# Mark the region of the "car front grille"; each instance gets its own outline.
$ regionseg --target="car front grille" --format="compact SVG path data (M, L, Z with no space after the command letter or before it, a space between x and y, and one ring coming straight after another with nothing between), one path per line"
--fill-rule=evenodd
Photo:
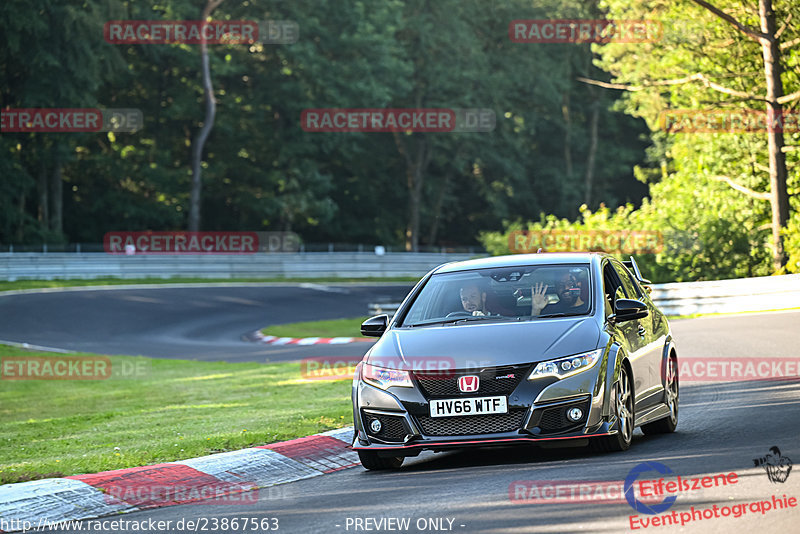
M409 432L405 423L404 417L400 416L395 416L380 414L374 414L367 412L363 412L362 420L364 421L364 425L369 436L374 437L380 440L390 442L402 442ZM375 419L380 420L382 426L380 431L376 433L371 430L370 422Z
M434 418L429 416L418 416L417 418L424 434L430 436L445 436L472 435L511 432L521 428L526 409L516 409L503 414L445 417Z
M469 396L510 394L529 371L530 365L519 365L488 368L479 371L461 370L427 371L417 371L413 374L426 398L434 398L471 395ZM476 374L479 378L479 390L469 393L464 393L459 390L458 383L458 377Z

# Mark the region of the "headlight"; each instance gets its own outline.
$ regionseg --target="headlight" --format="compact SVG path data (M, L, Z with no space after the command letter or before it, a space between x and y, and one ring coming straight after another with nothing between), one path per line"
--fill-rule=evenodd
M601 357L603 353L604 349L599 349L559 359L539 363L528 378L531 379L552 376L559 378L564 378L586 370L594 366Z
M362 367L362 377L364 381L381 389L386 389L391 386L398 387L413 387L409 373L403 370L390 369L379 367L364 363Z

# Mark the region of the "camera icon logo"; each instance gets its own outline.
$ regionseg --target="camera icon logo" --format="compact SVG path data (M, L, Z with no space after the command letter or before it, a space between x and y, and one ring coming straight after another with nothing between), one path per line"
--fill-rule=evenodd
M777 446L772 446L768 454L762 457L753 459L755 467L763 467L765 470L769 479L773 483L783 483L787 480L792 468L792 462L787 456L782 456L780 450Z

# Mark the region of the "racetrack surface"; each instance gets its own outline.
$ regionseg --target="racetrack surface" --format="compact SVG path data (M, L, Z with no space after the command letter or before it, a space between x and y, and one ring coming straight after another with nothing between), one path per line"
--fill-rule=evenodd
M274 346L243 340L245 336L267 325L368 315L368 304L382 298L400 302L411 288L411 284L345 285L302 284L294 286L265 284L260 286L218 287L213 286L176 288L167 285L153 288L113 289L80 288L63 291L0 295L0 340L99 354L141 355L155 357L237 362L254 361L282 361L322 355L339 356L363 355L371 344L363 342L348 345ZM360 332L351 332L351 336L360 336Z
M764 456L774 445L796 462L800 457L800 383L798 381L712 383L682 382L678 432L669 435L645 436L637 430L632 448L625 453L599 454L582 449L544 450L533 447L484 449L434 454L424 453L395 472L368 472L359 467L260 491L258 503L246 505L186 505L139 512L113 517L130 521L191 519L205 521L209 532L234 531L230 528L211 530L214 521L236 518L278 518L280 532L377 532L356 527L355 519L410 518L410 532L685 532L728 532L797 533L800 507L762 513L747 511L743 516L705 519L679 526L665 526L631 529L630 516L637 515L627 502L512 502L508 488L517 481L622 481L641 461L661 462L683 478L734 472L739 476L736 484L679 493L670 511L690 513L691 507L728 506L782 496L800 498L800 473L794 471L784 483L770 483L764 469L754 466L753 458ZM775 356L797 360L800 353L800 311L679 320L672 323L680 358L687 360L709 356L756 357ZM444 517L444 529L435 530L417 521ZM647 478L658 478L652 471Z

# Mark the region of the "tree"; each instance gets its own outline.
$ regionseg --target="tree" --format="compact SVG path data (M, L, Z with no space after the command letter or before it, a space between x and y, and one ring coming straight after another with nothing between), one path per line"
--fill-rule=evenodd
M0 50L0 97L4 108L99 108L107 105L97 101L97 93L102 84L120 73L120 56L111 49L107 55L95 54L103 45L103 23L117 6L116 2L82 1L77 0L61 1L45 0L33 3L17 0L9 0L0 4L0 25L6 43ZM75 157L75 148L89 135L73 134L11 133L2 136L0 150L14 162L7 165L3 178L12 197L0 198L0 211L5 214L6 226L0 238L26 240L46 239L55 241L63 239L64 221L64 181L71 179L63 170ZM39 224L32 224L31 210Z
M216 102L211 78L208 45L204 37L200 45L205 108L205 119L192 144L192 178L190 200L189 222L188 227L189 231L196 232L200 230L201 212L202 170L201 164L204 146L213 127L216 111ZM207 0L201 15L201 21L208 22L214 10L222 4L224 0Z
M782 39L794 14L800 15L796 4L786 3L777 16L772 0L759 0L758 13L749 12L747 7L727 1L715 5L703 0L688 0L703 9L710 17L702 17L703 13L692 13L706 26L701 34L693 34L699 42L677 40L678 28L686 30L678 14L683 5L653 0L632 6L617 0L608 1L610 18L645 18L645 14L661 15L667 26L664 42L653 44L643 53L635 53L632 46L615 44L602 47L600 66L614 74L616 83L611 84L590 80L583 81L605 87L642 93L632 99L632 110L650 118L651 124L655 123L654 116L663 108L666 101L673 105L680 102L690 108L712 105L719 108L733 107L742 102L761 102L766 104L767 117L782 117L784 104L800 99L800 90L785 96L782 75L785 71L782 56ZM746 187L724 173L718 179L740 192L756 198L768 198L771 205L772 253L774 271L780 271L786 260L781 237L789 218L789 204L784 135L782 129L772 128L766 134L767 146L769 197ZM750 74L757 68L763 72L763 83L757 83ZM653 72L665 73L678 70L679 76L652 77ZM697 94L691 86L700 86L710 94ZM758 19L760 28L741 22ZM777 27L777 19L783 20L782 27ZM750 46L748 41L758 45L760 49ZM733 30L733 34L725 29L722 25Z
M584 4L551 0L534 5L525 0L486 5L482 0L404 0L327 2L254 0L220 3L212 15L217 20L294 20L301 30L295 45L213 45L205 57L208 77L198 76L198 47L188 44L115 45L103 41L102 24L108 20L197 20L197 0L168 0L158 3L88 0L33 4L16 1L0 2L0 18L10 46L0 50L0 94L3 106L69 106L138 108L145 122L140 131L84 134L2 134L0 213L0 241L33 242L59 238L50 228L61 218L65 240L98 242L110 230L173 230L189 228L193 204L199 227L210 230L294 230L308 242L328 241L403 246L412 234L409 247L473 245L480 229L500 228L504 219L536 217L543 208L558 216L574 216L591 183L591 203L640 202L645 187L634 180L631 167L642 160L644 122L610 109L611 97L573 80L576 74L599 77L587 45L519 45L508 40L508 23L516 18L580 17ZM496 129L488 133L312 133L300 128L300 113L309 108L397 108L401 107L491 108L497 116ZM214 106L214 122L197 114L198 108ZM82 38L60 43L77 29L82 29ZM62 218L54 200L63 199ZM64 24L43 23L52 16ZM73 67L62 74L59 65Z

